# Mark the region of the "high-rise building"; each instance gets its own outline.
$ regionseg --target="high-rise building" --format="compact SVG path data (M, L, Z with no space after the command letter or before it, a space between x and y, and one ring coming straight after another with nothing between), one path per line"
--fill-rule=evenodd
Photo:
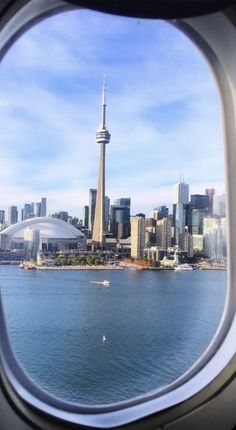
M167 248L171 246L171 220L168 218L164 218L156 221L156 244L162 249L167 250Z
M110 198L106 196L105 197L105 228L107 233L108 229L109 223L110 205Z
M207 209L192 209L191 214L191 225L189 225L189 227L191 234L198 235L202 235L203 233L203 220L207 215L208 212Z
M152 219L156 221L157 219L158 221L158 214L159 212L158 208L154 208L151 212L150 215L150 219Z
M187 221L187 225L191 234L198 235L202 235L203 233L203 218L210 215L211 211L210 204L210 200L208 195L194 194L195 195L191 195L190 202L190 203L186 209L187 209L186 215Z
M110 134L106 128L106 96L105 79L103 84L102 101L102 118L100 127L96 134L96 140L100 145L100 153L99 164L98 181L95 213L93 231L92 236L92 240L95 246L102 248L105 246L106 239L105 210L105 150L106 144L108 144L110 140Z
M47 215L47 199L44 197L42 197L41 200L41 215L42 217L46 217Z
M114 206L123 206L130 207L131 205L131 198L123 197L124 198L119 198L114 200Z
M169 209L164 205L162 206L157 207L159 208L154 208L151 213L150 216L150 218L153 218L155 220L164 219L162 218L167 218L169 213Z
M86 229L88 229L89 225L89 207L90 206L86 205L85 204L84 209L83 224Z
M41 202L37 202L35 206L36 207L35 212L36 217L40 217L41 215Z
M203 252L204 246L204 239L203 235L197 235L193 234L192 236L192 240L193 254L198 254Z
M204 218L203 224L204 246L204 251L207 256L211 259L216 261L220 261L226 257L226 217L221 218L217 218Z
M11 206L10 208L9 206L8 215L8 224L10 225L14 224L18 222L18 213L17 206Z
M22 211L22 220L25 220L35 217L34 208L34 204L33 202L31 203L25 203L25 204Z
M180 247L183 242L183 238L185 233L186 217L186 207L189 202L189 185L185 183L181 182L173 186L173 216L174 238L174 243Z
M113 237L114 237L118 239L124 239L129 237L130 235L130 207L122 205L117 205L119 206L112 205L110 211L110 233L112 233Z
M0 210L0 227L3 227L5 224L5 210Z
M114 200L114 205L111 206L110 213L110 233L112 233L113 237L120 239L124 239L129 237L130 235L130 209L131 199L129 198L120 198Z
M173 204L181 203L186 204L189 202L189 185L183 182L172 185L174 186L173 187Z
M27 260L36 259L37 255L39 251L40 243L40 232L39 230L28 227L27 226L24 230L24 247L25 259Z
M68 212L66 211L60 211L58 212L57 212L53 214L52 213L52 218L56 218L61 220L67 223L69 218Z
M89 189L89 230L92 236L93 230L94 221L95 211L96 203L97 189Z
M190 202L192 208L195 209L209 209L210 200L208 195L193 194L195 195L191 195Z
M208 196L209 200L209 215L212 216L213 214L213 199L215 194L215 190L214 188L210 188L205 190L205 194Z
M223 195L214 195L213 200L213 215L219 217L225 217L225 194L221 194Z
M131 257L136 258L141 258L144 256L145 240L145 215L143 214L138 214L135 216L131 216Z

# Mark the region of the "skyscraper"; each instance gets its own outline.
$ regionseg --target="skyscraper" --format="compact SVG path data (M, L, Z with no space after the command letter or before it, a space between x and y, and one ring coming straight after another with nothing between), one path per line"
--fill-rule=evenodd
M107 196L105 196L105 223L106 233L108 230L109 223L110 217L109 218L110 211L110 198Z
M41 215L41 202L37 202L35 206L36 206L36 212L35 213L36 217L40 217Z
M223 195L214 195L213 200L213 215L219 217L225 217L225 194L221 194Z
M8 215L8 224L10 225L14 224L18 222L18 213L17 206L11 206L10 208L9 206Z
M144 253L145 243L145 215L143 214L137 214L136 216L132 216L131 219L131 257L137 258L142 257L143 257Z
M31 203L25 203L24 207L22 211L22 220L27 220L25 219L33 218L35 216L34 211L34 204L33 202Z
M0 210L0 227L5 225L5 210Z
M208 196L209 200L209 215L212 216L213 214L213 200L215 193L215 189L213 188L209 188L205 190L205 194Z
M189 202L189 185L183 182L179 182L181 183L174 184L173 187L173 204L181 203L186 204Z
M109 143L110 139L110 134L106 128L106 94L105 79L103 84L102 99L102 118L100 127L96 134L96 140L100 145L99 171L98 174L98 182L96 202L94 222L92 237L92 240L95 246L102 248L105 246L105 237L106 233L105 220L105 146Z
M47 209L47 199L43 197L41 199L41 215L42 217L46 217Z
M168 217L157 220L156 225L156 244L162 249L167 250L167 248L171 246L171 222L170 218L166 218Z
M56 218L61 220L67 223L69 218L68 212L66 211L58 211L60 212L56 212L52 214L52 218Z
M186 206L189 201L189 185L183 182L173 185L173 214L174 234L174 238L175 244L181 247L181 239L185 232L186 216Z
M89 189L89 230L92 236L93 231L94 219L95 213L96 199L97 193L97 189Z
M87 205L84 206L84 211L83 224L86 229L88 229L89 223L89 206Z
M110 233L112 233L114 238L121 239L128 238L130 235L130 207L131 199L129 198L120 198L114 200L114 205L111 206L110 213Z

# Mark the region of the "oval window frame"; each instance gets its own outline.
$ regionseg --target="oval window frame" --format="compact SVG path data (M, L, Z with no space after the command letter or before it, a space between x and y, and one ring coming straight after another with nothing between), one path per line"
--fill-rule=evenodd
M225 136L226 184L226 198L228 233L228 249L229 261L227 298L223 316L217 331L209 346L200 358L188 371L167 387L141 397L112 405L97 407L83 407L59 400L35 386L20 367L12 351L7 334L2 304L0 306L0 324L2 337L0 346L1 350L1 379L6 392L24 415L34 423L45 423L49 420L59 419L66 426L71 423L100 428L109 428L149 418L156 426L166 424L203 405L231 381L235 373L236 363L234 342L236 331L236 266L232 258L236 253L236 230L233 226L233 221L236 217L236 197L234 197L234 179L233 170L236 163L236 126L235 121L236 115L236 77L234 68L232 51L236 54L235 31L231 19L233 20L233 8L224 13L220 12L210 15L182 20L176 20L171 22L187 35L206 57L216 78L221 97L224 116ZM51 0L50 5L44 0L26 1L15 4L8 10L1 26L0 58L2 58L15 41L28 29L43 19L55 14L69 10L77 9L77 7L59 0ZM223 33L218 31L219 28L224 29Z

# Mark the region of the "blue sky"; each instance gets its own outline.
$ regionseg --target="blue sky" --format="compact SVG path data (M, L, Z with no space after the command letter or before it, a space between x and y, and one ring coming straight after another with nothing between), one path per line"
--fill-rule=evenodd
M20 209L25 202L40 200L41 196L47 197L49 211L68 210L70 214L82 217L83 206L88 203L88 189L97 187L97 177L99 148L94 138L100 122L100 107L103 73L107 75L107 127L111 134L111 142L107 145L106 170L106 194L111 198L132 197L132 213L143 211L147 214L155 207L172 201L172 185L178 181L181 171L189 185L191 193L204 193L205 187L215 187L219 194L223 191L223 178L224 172L221 115L219 96L215 81L206 61L189 39L173 26L162 21L153 21L114 17L90 11L80 10L51 17L31 29L17 41L3 60L0 70L0 176L0 210L16 203Z

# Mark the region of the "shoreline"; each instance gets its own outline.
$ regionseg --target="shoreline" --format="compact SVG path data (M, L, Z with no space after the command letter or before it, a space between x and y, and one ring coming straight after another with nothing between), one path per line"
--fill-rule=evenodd
M104 266L102 265L96 265L98 266L92 265L74 265L76 266L70 265L72 266L33 266L35 269L40 270L123 270L123 267L111 265Z

